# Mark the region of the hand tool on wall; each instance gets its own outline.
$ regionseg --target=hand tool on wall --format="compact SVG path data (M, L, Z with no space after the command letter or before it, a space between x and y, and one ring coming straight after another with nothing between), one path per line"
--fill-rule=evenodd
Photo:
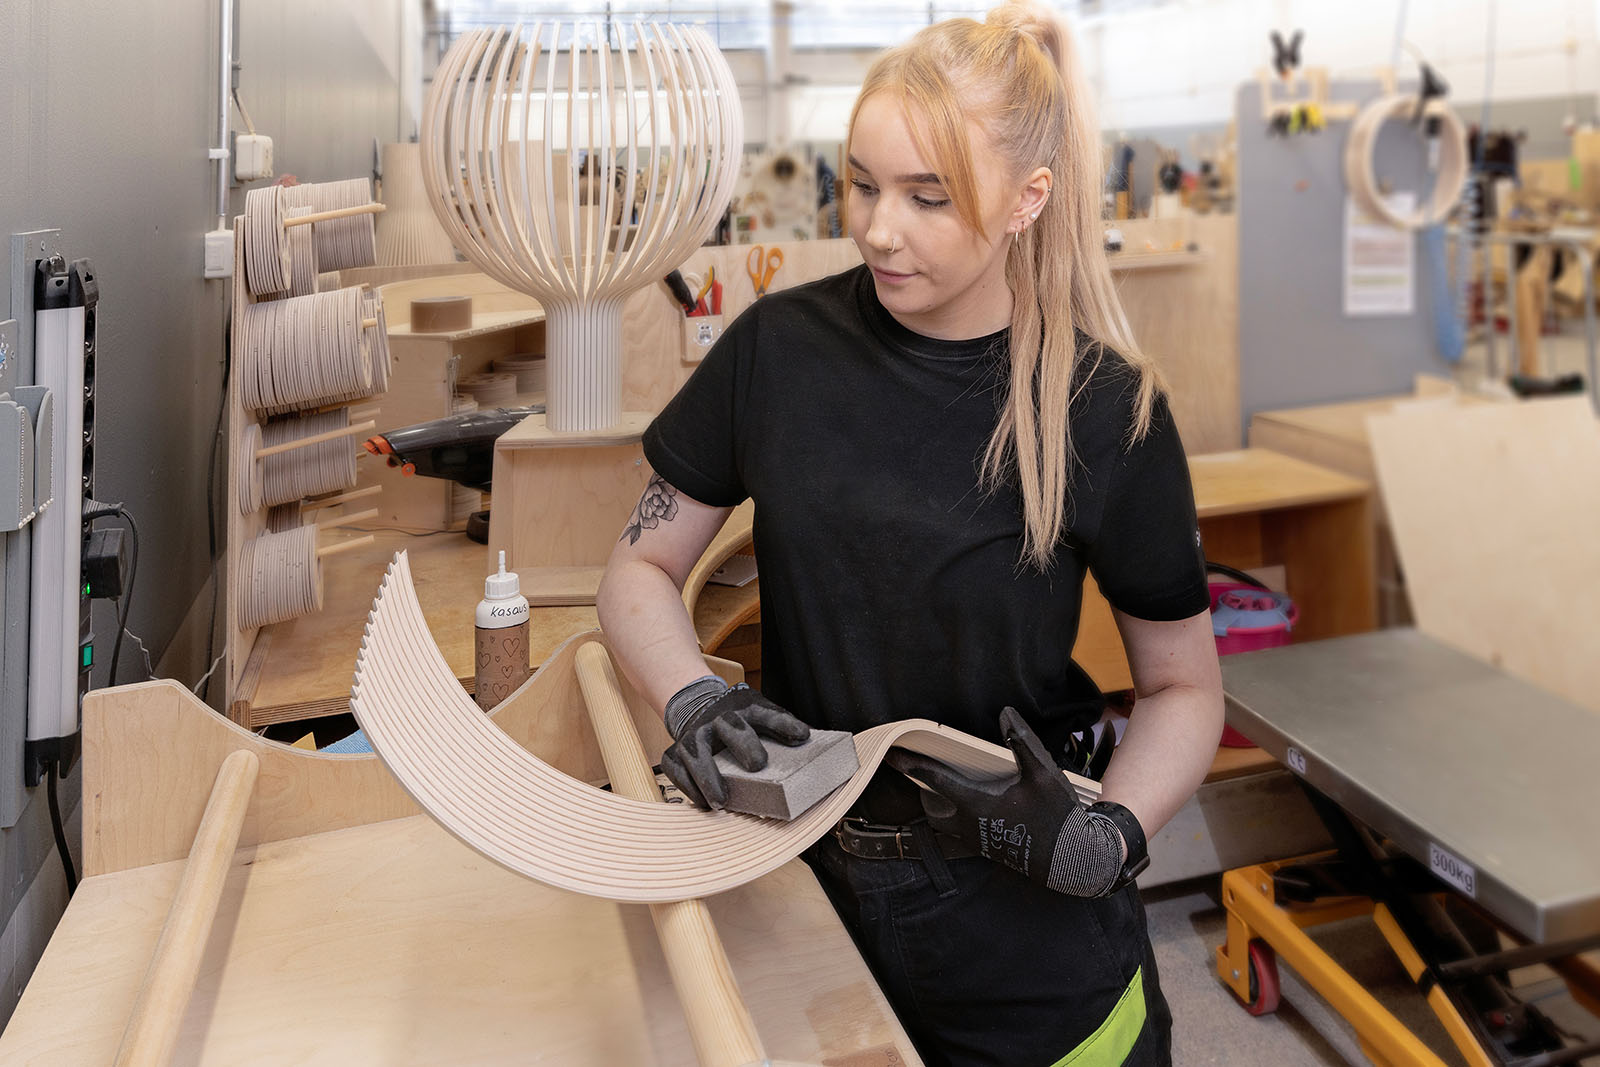
M686 315L694 313L695 299L684 277L680 271L675 269L666 276L664 281L674 298L680 304Z
M774 277L783 265L783 252L776 247L767 252L762 245L757 245L752 248L747 257L747 271L754 289L754 296L758 298L766 294Z

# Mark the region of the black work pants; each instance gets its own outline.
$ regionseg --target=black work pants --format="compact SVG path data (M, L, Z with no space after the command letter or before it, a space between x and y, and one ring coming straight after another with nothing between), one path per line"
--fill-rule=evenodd
M1137 887L1132 886L1106 899L1075 898L1051 892L984 858L909 860L864 860L844 853L830 835L804 854L928 1067L1052 1067L1089 1041L1100 1050L1070 1061L1074 1067L1104 1067L1106 1042L1093 1040L1142 972L1145 1021L1122 1063L1128 1067L1165 1067L1170 1064L1170 1012L1162 995Z

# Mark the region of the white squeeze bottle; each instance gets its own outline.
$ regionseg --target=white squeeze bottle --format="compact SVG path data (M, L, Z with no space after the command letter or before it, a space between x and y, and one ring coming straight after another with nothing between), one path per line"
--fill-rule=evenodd
M491 710L526 681L530 674L528 638L529 630L529 604L520 592L519 574L505 569L505 551L499 551L499 573L489 575L485 582L485 596L476 607L475 648L475 700L484 711Z

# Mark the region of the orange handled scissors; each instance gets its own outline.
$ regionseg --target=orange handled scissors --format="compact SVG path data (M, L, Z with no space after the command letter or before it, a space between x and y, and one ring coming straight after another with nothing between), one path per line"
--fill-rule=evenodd
M757 244L751 250L747 258L747 272L753 285L756 298L765 295L774 277L783 265L783 252L776 248L765 252L763 246Z

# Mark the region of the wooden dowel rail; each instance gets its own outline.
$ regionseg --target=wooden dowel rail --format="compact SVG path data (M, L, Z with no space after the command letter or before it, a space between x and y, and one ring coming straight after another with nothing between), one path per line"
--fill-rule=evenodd
M383 490L382 485L372 485L331 496L309 500L303 503L302 511L311 511L335 506L356 500L381 494Z
M327 520L320 521L316 524L319 530L329 530L369 520L378 516L380 509L373 508Z
M375 421L369 420L363 422L267 446L256 451L255 456L258 460L296 449L322 443L344 437L356 436L374 429L376 425Z
M323 559L369 545L375 542L375 535L368 534L361 537L317 548L317 559Z
M116 1067L164 1067L171 1059L204 953L258 775L260 758L253 752L241 750L231 753L222 763L149 968L129 1018L115 1061Z
M386 205L379 203L368 204L328 210L286 219L284 223L285 228L318 223L364 214L376 214L386 211Z
M702 900L690 900L649 906L701 1067L734 1067L765 1062L767 1058L706 905ZM638 800L664 802L618 683L610 657L602 645L591 641L576 653L576 672L613 791Z

